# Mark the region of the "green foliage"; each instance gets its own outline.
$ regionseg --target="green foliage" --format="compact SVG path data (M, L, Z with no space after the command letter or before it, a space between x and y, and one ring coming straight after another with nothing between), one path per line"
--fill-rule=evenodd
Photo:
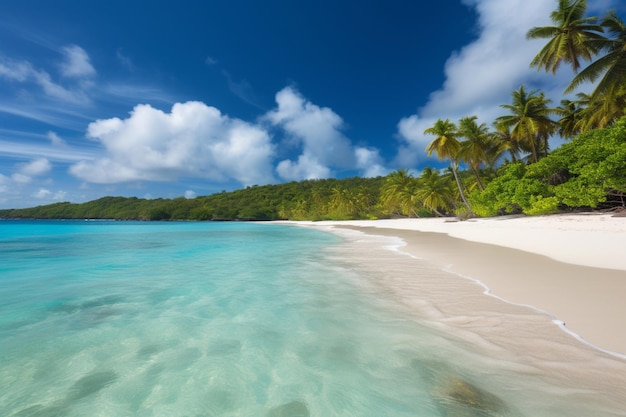
M149 200L136 198L108 197L80 204L74 204L66 202L24 209L0 210L0 218L33 218L143 220L258 220L303 219L311 220L328 219L377 218L382 214L376 209L382 178L367 178L329 179L286 183L277 185L255 186L231 192L223 192L193 199L178 198Z
M565 144L537 163L526 166L520 163L506 165L499 170L497 178L490 182L483 192L474 192L470 197L476 214L483 216L492 216L498 214L521 212L531 215L555 213L560 210L586 207L595 208L605 203L609 196L623 199L626 192L626 117L609 128L592 130L579 136L569 143Z
M533 195L530 199L530 206L525 212L526 214L531 215L542 215L553 214L559 212L559 199L553 196L551 197L544 197L540 195Z

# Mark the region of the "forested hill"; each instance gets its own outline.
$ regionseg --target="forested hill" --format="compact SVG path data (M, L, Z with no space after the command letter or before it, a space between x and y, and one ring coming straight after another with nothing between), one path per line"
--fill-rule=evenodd
M273 220L289 218L365 218L377 200L384 177L373 178L325 179L262 186L253 186L231 192L224 192L192 199L181 198L171 199L146 199L118 197L106 197L80 204L64 202L24 209L0 210L0 218L75 219L159 220ZM344 202L360 199L364 202L360 207L346 207L354 204ZM314 210L313 204L318 205Z

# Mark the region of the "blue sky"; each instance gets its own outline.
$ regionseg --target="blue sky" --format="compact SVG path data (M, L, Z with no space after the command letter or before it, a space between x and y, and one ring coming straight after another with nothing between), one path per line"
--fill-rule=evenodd
M431 139L422 133L438 119L476 115L487 124L503 113L499 106L509 102L511 92L521 85L542 90L557 103L572 74L565 68L555 76L538 72L527 65L543 43L524 39L526 31L534 26L547 25L556 0L445 0L437 2L412 1L318 0L313 2L278 0L188 1L124 1L90 2L73 0L45 1L23 0L0 4L0 208L25 207L61 201L83 202L107 195L159 198L191 197L250 186L313 178L383 175L397 168L419 169L439 162L427 158L423 149ZM613 7L623 16L624 6L617 0L591 0L589 13L600 14Z

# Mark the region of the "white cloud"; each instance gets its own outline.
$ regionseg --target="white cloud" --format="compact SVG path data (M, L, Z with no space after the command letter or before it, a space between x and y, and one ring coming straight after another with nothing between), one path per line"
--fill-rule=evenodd
M398 124L398 134L406 143L401 149L405 154L399 154L396 162L415 163L419 155L424 155L424 148L433 138L423 135L424 130L432 126L438 118L449 119L454 122L464 116L477 115L481 122L490 123L504 112L499 105L510 102L511 93L524 83L529 89L543 88L547 95L558 102L572 74L566 67L555 76L541 72L529 66L532 59L544 44L544 40L526 40L526 32L533 27L550 24L549 16L556 2L543 0L466 0L465 3L475 8L479 17L479 35L477 39L452 55L448 60L445 67L446 80L441 89L432 93L427 104L416 114L405 117ZM551 86L547 92L545 86Z
M186 190L184 194L184 197L187 199L193 199L197 197L197 193L195 191L191 190Z
M67 194L65 191L61 191L53 192L49 190L44 188L40 188L40 189L31 195L35 198L44 200L59 201L65 199Z
M37 176L45 174L51 170L52 166L48 159L44 158L39 158L27 163L18 165L18 172L21 174L31 176Z
M61 66L61 71L64 76L70 78L78 78L91 77L95 75L96 71L90 62L89 56L84 49L76 45L72 45L61 48L65 59Z
M359 147L355 147L355 154L357 161L357 167L362 170L364 177L371 177L384 176L390 171L384 167L382 159L379 154L378 150Z
M32 75L35 81L43 90L45 94L52 98L71 103L77 104L81 104L89 102L89 99L84 91L80 89L69 89L57 83L53 82L49 74L44 71L34 71Z
M63 191L56 191L58 192L54 193L53 200L60 201L65 199L67 195L67 192Z
M11 178L15 183L20 184L26 184L31 182L32 178L29 176L19 173L15 173L11 175Z
M69 168L72 174L86 181L97 183L111 183L140 180L157 181L172 181L181 177L207 178L213 180L235 179L244 185L272 182L271 158L275 152L268 133L260 127L221 114L219 110L199 102L176 103L168 114L149 105L137 105L127 119L112 118L91 123L86 134L103 145L107 155L94 161L82 161Z
M31 182L34 177L46 174L51 170L52 166L50 162L45 158L39 158L27 163L16 164L17 171L11 175L12 181L17 184L27 184Z
M290 160L284 160L278 163L276 170L280 177L284 179L291 180L316 179L323 178L329 178L332 174L330 168L321 164L315 157L306 153L299 156L297 162L294 162Z
M330 108L317 106L306 99L297 91L289 86L276 93L277 109L267 113L265 118L275 125L281 127L297 146L301 147L301 153L296 160L282 160L277 166L276 171L283 179L295 180L332 177L334 169L359 169L366 175L373 175L384 170L381 159L377 151L353 147L350 141L342 132L344 125L343 119Z
M37 192L33 194L33 197L40 199L44 199L51 195L52 193L52 192L46 189L40 188Z
M307 100L291 87L287 87L277 93L276 98L278 109L267 114L267 116L274 124L279 125L290 135L302 143L305 153L318 160L320 164L341 167L350 167L354 165L354 156L350 142L341 132L343 125L343 120L332 109L318 106Z

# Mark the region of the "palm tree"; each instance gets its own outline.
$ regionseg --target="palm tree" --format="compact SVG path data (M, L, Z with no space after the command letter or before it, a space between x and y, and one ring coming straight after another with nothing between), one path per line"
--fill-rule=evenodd
M555 122L548 115L554 111L547 106L551 101L545 98L544 94L533 91L527 93L523 85L520 88L512 93L512 104L501 105L502 108L509 110L510 114L496 118L496 122L500 129L510 129L511 136L522 145L527 144L531 150L533 161L537 163L540 154L545 155L548 150L548 139L555 132L557 127Z
M416 204L415 193L415 188L416 184L415 179L406 169L400 169L391 173L386 177L381 189L380 201L385 210L390 213L400 212L400 214L409 216L415 213L414 209Z
M578 100L562 99L560 105L554 109L556 115L560 116L560 118L557 122L559 135L564 138L570 138L582 132L583 128L583 118L586 107L588 104L588 96L583 93L577 94Z
M591 61L593 57L599 53L599 45L595 42L605 38L601 34L603 30L602 26L595 24L597 17L584 17L587 6L586 0L558 0L558 8L549 15L555 26L535 27L526 34L528 39L550 39L532 61L531 66L555 73L562 61L571 64L574 72L578 72L581 60Z
M328 205L327 203L328 197L325 195L323 187L318 183L314 183L310 192L310 214L317 218L323 218L327 213Z
M457 171L458 169L459 153L461 145L457 138L458 136L456 125L448 119L444 120L438 119L432 127L425 130L424 133L437 136L434 140L429 143L425 149L430 157L433 152L436 152L439 160L450 159L450 168L452 169L459 192L460 197L467 208L469 213L472 214L471 207L465 196Z
M489 129L485 123L481 123L480 125L476 122L477 116L463 117L459 122L458 135L466 139L461 144L459 155L461 159L469 165L476 179L480 189L485 190L479 174L479 169L482 164L487 162L487 154L489 135Z
M589 105L582 112L581 126L585 130L597 128L603 128L613 124L617 120L626 114L626 83L618 88L608 96L602 94L596 97L590 96Z
M352 196L349 190L339 185L332 188L329 204L329 212L333 213L340 218L345 218L353 215L356 210L356 205Z
M375 196L369 188L363 185L359 185L354 191L354 201L356 206L357 212L361 213L365 213L370 210L376 200Z
M488 165L493 168L504 153L508 151L511 157L511 162L516 162L520 157L520 153L522 150L519 142L512 137L509 127L496 124L495 122L494 126L496 130L491 135L489 142L489 147L487 153L488 161Z
M626 24L618 17L614 11L610 11L602 20L601 25L606 28L608 32L611 36L595 42L606 54L589 65L575 77L567 88L565 93L571 92L584 82L594 82L603 74L604 74L592 94L592 100L614 100L618 97L623 94L624 85L626 82Z
M447 211L451 208L454 200L453 195L454 195L453 186L448 176L441 176L438 171L430 167L425 167L418 181L420 181L415 195L422 203L424 207L439 216L443 216L440 210Z

